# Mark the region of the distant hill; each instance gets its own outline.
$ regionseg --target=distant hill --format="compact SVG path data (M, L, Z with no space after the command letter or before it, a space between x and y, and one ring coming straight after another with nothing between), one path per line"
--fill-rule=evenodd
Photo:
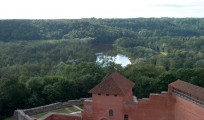
M0 41L5 41L28 40L43 40L56 39L79 38L92 37L98 42L107 43L111 43L117 39L123 37L127 37L131 38L138 37L173 36L204 36L204 19L198 18L136 18L134 19L87 19L65 20L0 20Z

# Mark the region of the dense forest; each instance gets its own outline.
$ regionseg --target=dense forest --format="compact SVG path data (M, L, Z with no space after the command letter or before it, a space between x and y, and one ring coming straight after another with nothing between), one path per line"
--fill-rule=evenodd
M0 119L12 115L14 110L39 106L59 101L66 101L72 99L76 99L84 97L90 97L88 91L105 77L115 71L117 71L136 83L133 91L138 98L148 97L149 93L159 93L167 90L167 85L175 80L179 79L204 87L204 19L190 18L147 18L125 19L94 19L58 20L0 20ZM112 62L107 66L102 66L96 63L96 52L102 52L108 55L115 55L119 53L125 55L130 58L132 64L124 68L120 65Z

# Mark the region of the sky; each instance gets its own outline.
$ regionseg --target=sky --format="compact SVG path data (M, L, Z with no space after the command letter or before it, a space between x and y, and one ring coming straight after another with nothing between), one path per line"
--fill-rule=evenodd
M92 18L134 18L143 17L145 18L154 17L158 18L163 17L167 17L184 18L189 17L200 18L204 18L204 0L0 0L0 19L69 19Z

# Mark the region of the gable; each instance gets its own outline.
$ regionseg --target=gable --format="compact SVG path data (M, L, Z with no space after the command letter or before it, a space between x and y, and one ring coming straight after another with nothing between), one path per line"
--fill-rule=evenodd
M124 96L130 89L131 91L134 85L134 83L118 73L119 72L115 72L113 73L102 81L102 82L97 85L92 89L88 92L94 94L105 94L116 95L120 95Z

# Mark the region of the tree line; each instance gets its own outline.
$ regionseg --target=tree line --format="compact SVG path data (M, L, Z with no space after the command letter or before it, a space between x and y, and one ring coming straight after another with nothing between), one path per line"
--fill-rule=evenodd
M68 20L64 19L60 20L0 20L0 41L5 41L28 40L46 40L55 39L55 40L71 38L84 38L91 37L95 39L95 41L103 43L112 43L117 39L123 37L128 37L132 38L137 37L150 37L167 36L174 37L179 36L183 37L204 36L204 18L136 18L134 19L82 19Z

